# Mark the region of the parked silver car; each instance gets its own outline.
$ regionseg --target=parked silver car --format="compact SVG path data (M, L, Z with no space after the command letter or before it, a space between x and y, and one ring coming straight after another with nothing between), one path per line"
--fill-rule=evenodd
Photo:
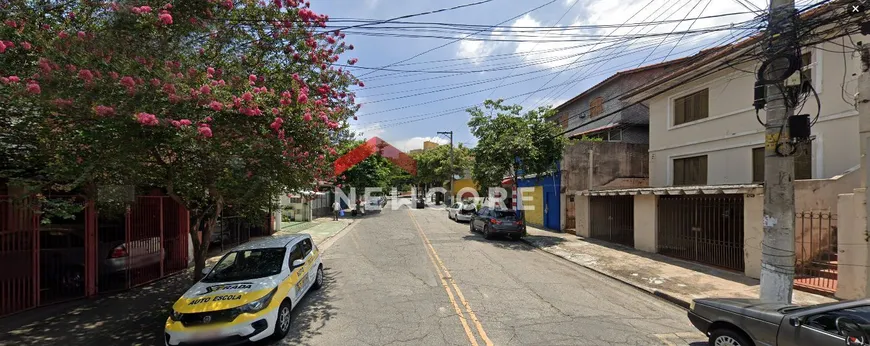
M478 211L475 205L471 203L455 203L447 208L448 218L457 221L471 221L474 215Z

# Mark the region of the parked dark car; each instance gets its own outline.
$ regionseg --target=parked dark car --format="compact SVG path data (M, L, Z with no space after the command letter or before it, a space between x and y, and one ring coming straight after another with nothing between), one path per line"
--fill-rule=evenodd
M84 280L85 256L85 245L84 229L66 226L42 226L40 230L40 259L43 275L41 279L47 286L67 292L75 292L83 288ZM146 237L128 242L122 240L97 242L97 252L100 275L110 275L124 272L129 269L137 269L160 263L165 258L165 253L162 249L159 237Z
M870 344L870 299L828 303L819 305L805 306L777 303L767 303L754 299L718 298L695 299L691 304L688 317L695 327L709 336L709 345L714 346L741 346L764 345L791 346L839 346L846 345L857 346Z
M488 207L482 207L473 217L470 222L470 228L471 232L481 231L485 239L490 239L497 235L505 235L514 239L518 239L526 235L526 226L516 211L507 209L492 209Z

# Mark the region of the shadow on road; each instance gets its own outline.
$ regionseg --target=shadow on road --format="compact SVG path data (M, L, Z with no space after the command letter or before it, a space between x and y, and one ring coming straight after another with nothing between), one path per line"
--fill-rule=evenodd
M514 250L519 250L530 251L535 248L525 243L520 240L515 240L505 237L499 236L489 240L483 238L483 236L477 233L471 233L463 236L463 240L474 241L485 243L489 244L496 247Z
M274 345L312 345L311 341L314 337L322 334L321 330L334 315L336 310L334 306L330 301L332 285L336 282L335 278L338 274L337 270L324 267L324 284L322 289L315 291L309 291L301 301L299 306L295 307L293 311L290 330L287 336L282 341L264 341L256 343L257 346Z
M49 310L39 309L22 313L0 321L4 326L0 331L0 345L163 345L163 328L170 309L175 300L192 285L192 270L185 272L142 287L110 296L89 300L85 299L53 307Z

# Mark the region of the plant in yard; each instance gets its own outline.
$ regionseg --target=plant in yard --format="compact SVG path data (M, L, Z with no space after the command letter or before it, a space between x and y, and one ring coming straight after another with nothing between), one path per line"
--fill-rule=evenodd
M486 100L483 109L476 107L468 109L471 118L468 124L472 134L479 140L473 152L475 163L472 170L472 176L476 183L483 188L501 186L501 182L506 175L511 177L516 190L517 174L543 176L553 171L557 162L561 159L563 149L568 141L561 134L562 130L557 123L545 120L553 115L555 111L548 107L541 107L521 114L523 108L518 105L507 106L500 100Z
M204 264L207 242L223 209L231 206L237 214L255 216L276 205L275 197L289 190L301 189L332 174L328 165L348 119L358 109L351 87L363 84L346 71L333 65L347 49L340 31L324 31L328 16L312 12L307 2L295 0L254 1L250 0L102 1L41 1L13 0L0 3L0 122L10 132L0 136L0 156L10 165L4 173L9 181L26 183L38 189L80 190L96 197L97 185L124 185L158 187L190 211L197 279Z

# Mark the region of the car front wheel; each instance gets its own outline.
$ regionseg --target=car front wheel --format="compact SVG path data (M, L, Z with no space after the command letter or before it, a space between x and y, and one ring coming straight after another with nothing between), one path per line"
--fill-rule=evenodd
M732 329L723 328L721 329L714 330L711 334L708 342L710 346L753 346L752 342L746 339L746 337L740 333Z
M291 304L289 299L285 299L279 307L273 334L272 335L273 340L282 340L288 334L291 322Z
M315 281L312 285L312 289L314 290L318 290L322 288L323 284L323 271L322 266L319 266L317 270Z

